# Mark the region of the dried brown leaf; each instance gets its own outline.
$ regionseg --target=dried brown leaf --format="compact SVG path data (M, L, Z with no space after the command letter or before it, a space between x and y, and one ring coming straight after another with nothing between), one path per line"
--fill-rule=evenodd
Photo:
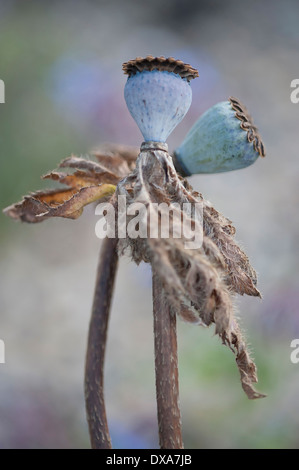
M82 188L75 188L58 190L40 191L24 197L22 201L6 208L3 212L14 219L30 223L37 223L51 217L61 217L75 219L79 217L83 210L84 206L98 200L113 194L115 190L115 185L104 185L90 186Z
M119 156L122 160L126 161L131 171L135 168L137 158L139 154L139 147L128 146L117 144L109 143L105 143L93 151L92 154L101 162L102 158L108 155L108 156L112 157Z
M74 174L68 174L60 172L56 172L54 171L47 174L42 177L44 179L50 179L54 181L58 181L59 183L64 184L72 188L80 188L95 185L100 183L93 174L89 174L81 170L77 170Z
M105 145L99 150L95 152L98 161L93 161L72 155L64 160L59 164L60 168L69 168L74 171L71 173L52 171L41 178L52 180L68 186L68 188L46 190L36 192L24 197L22 201L8 207L3 211L10 217L27 222L34 223L42 221L50 217L62 217L75 219L80 216L85 205L100 199L105 198L113 194L116 184L134 168L136 159L138 152L132 147L113 145Z
M217 246L223 257L227 266L227 284L237 293L241 295L245 294L253 296L262 296L256 287L257 280L257 276L255 271L250 264L248 257L235 241L233 237L235 233L235 228L231 225L231 221L218 212L209 202L204 201L204 230L206 234L214 243Z

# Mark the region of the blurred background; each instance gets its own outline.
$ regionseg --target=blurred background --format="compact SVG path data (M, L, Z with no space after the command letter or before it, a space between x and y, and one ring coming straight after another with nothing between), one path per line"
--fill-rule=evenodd
M192 81L193 103L187 115L168 140L170 151L177 147L193 123L208 107L233 95L246 104L259 128L268 154L247 169L223 174L192 176L190 182L225 215L232 220L237 229L237 239L245 249L258 273L263 299L236 298L242 324L258 367L259 381L258 390L269 395L263 400L249 401L242 391L233 355L214 335L213 329L203 329L178 322L180 393L185 448L297 448L299 444L299 365L290 362L291 340L299 338L298 239L299 104L290 102L291 80L299 77L299 6L297 1L252 0L248 2L195 0L107 1L0 1L0 77L6 84L5 103L0 105L1 208L5 207L29 192L48 186L39 178L72 153L83 156L105 141L140 146L142 136L126 108L122 92L126 79L121 68L123 61L149 54L177 57L199 69L199 78ZM17 223L1 215L0 337L6 344L6 364L0 364L0 448L89 448L83 394L84 356L100 241L94 231L96 220L93 207L88 207L77 221L58 219L35 225ZM114 448L158 448L157 436L150 268L144 264L137 268L126 257L120 263L110 323L105 379L107 410Z

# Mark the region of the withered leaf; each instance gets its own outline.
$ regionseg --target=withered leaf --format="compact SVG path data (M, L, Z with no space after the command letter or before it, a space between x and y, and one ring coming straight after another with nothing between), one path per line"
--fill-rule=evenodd
M95 185L99 183L93 174L88 174L84 171L78 170L72 174L68 174L60 172L53 171L47 174L42 177L44 179L50 179L54 181L57 181L62 184L65 184L70 187L75 188L80 188Z
M58 171L52 171L41 178L56 181L67 186L68 188L44 190L29 194L21 201L6 208L3 212L12 218L21 220L25 222L34 223L40 222L51 217L63 217L72 219L76 219L81 215L84 206L93 202L112 195L115 190L115 186L121 179L127 175L134 169L136 159L138 155L138 149L126 146L113 144L105 144L93 152L98 161L94 161L88 158L83 158L72 155L61 162L59 167L64 169L68 168L75 170L70 173Z
M100 162L108 156L113 157L119 156L122 160L126 162L131 172L135 167L137 158L139 154L139 147L127 146L118 144L110 143L105 143L93 151L92 153L98 160Z
M208 201L204 201L204 216L203 221L205 233L214 243L217 246L223 257L227 266L227 284L237 293L241 295L245 294L253 296L262 296L256 287L257 279L256 272L252 267L247 256L234 240L235 228L231 225L231 221L226 218L215 209Z
M138 149L126 146L113 144L105 144L93 152L98 161L94 161L88 158L83 158L72 155L61 162L59 167L64 169L69 168L74 171L70 173L58 171L52 171L41 178L56 181L67 186L68 188L44 190L29 194L23 198L23 200L4 209L4 213L13 218L21 220L25 222L34 223L40 222L51 217L63 217L73 219L78 218L82 213L84 206L93 202L112 195L119 180L128 175L135 166L135 162L138 155Z
M51 217L62 217L72 219L78 218L82 213L84 206L98 200L113 194L115 190L115 185L103 184L96 186L88 186L86 187L56 190L40 191L24 197L22 201L6 208L4 213L15 219L31 223L35 223L40 222Z

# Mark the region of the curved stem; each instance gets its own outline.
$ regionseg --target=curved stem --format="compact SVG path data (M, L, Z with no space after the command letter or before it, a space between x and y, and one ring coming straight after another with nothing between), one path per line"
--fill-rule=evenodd
M165 449L183 449L181 423L181 418L179 404L179 390L176 329L176 315L172 313L162 288L161 282L153 269L153 302L154 324L155 353L156 390L160 448Z
M108 449L112 447L111 442L106 415L104 396L104 364L109 314L118 262L117 250L117 239L113 239L105 238L102 243L98 267L94 298L89 328L87 351L85 369L85 399L87 416L92 449Z

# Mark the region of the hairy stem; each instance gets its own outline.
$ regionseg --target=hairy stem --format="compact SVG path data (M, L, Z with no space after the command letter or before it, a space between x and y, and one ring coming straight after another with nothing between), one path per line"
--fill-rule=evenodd
M176 315L172 313L165 297L161 282L153 270L153 302L154 324L155 353L156 390L160 449L183 449L181 423L181 418L179 404L179 390L176 329Z
M104 396L104 364L109 314L115 278L118 264L117 247L117 239L111 239L107 238L103 240L101 249L98 267L94 298L89 328L87 351L85 369L85 395L86 409L91 443L92 449L108 449L112 448L106 415Z

